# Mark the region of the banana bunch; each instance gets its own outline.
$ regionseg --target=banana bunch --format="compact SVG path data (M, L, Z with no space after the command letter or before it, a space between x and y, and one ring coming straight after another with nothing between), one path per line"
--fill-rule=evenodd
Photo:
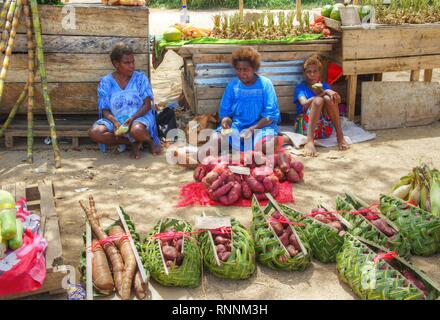
M412 169L410 173L400 178L400 180L392 189L391 195L402 199L412 204L432 213L432 215L439 217L440 215L440 173L437 169L431 168L425 163Z

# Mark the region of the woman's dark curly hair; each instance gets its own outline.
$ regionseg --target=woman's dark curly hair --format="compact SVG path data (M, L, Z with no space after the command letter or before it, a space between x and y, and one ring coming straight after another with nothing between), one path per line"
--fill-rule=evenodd
M130 55L134 54L134 52L132 48L128 45L122 42L118 42L114 47L111 52L110 57L112 63L121 61L124 55Z
M253 69L257 70L260 68L261 62L261 56L258 52L258 51L251 47L246 46L239 49L233 53L232 58L232 64L235 69L236 67L238 62L242 61L246 61L247 62L251 65Z
M322 70L322 64L320 59L318 55L311 55L304 63L304 71L306 71L309 67L313 65L317 66L319 70Z

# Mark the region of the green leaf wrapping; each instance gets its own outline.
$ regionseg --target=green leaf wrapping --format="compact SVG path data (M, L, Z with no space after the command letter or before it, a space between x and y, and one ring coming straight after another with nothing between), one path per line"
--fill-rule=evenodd
M145 268L148 269L151 275L156 281L165 286L176 287L187 287L194 288L200 285L201 277L201 259L200 250L196 240L193 236L185 236L183 247L183 260L180 266L173 265L168 269L170 273L166 274L165 268L160 250L160 240L151 240L152 236L163 232L170 227L174 227L179 232L192 232L192 228L190 224L181 220L167 218L159 221L158 222L145 240L143 245L142 260Z
M217 260L215 258L215 252L209 232L201 232L198 238L205 266L215 275L222 278L235 280L242 279L246 279L252 276L256 269L254 244L247 230L236 219L231 219L232 237L232 250L228 260L225 262L220 261L220 265L217 264Z
M412 253L416 255L427 256L440 252L440 218L435 217L430 213L419 208L408 204L401 200L392 196L382 195L380 199L380 209L383 214L397 225L408 240L410 244Z
M360 215L355 215L348 212L360 209L368 205L350 195L346 194L344 199L338 196L336 199L336 206L337 210L347 211L340 214L354 226L350 232L350 233L356 236L360 236L364 238L387 248L392 251L397 252L399 256L409 258L411 254L411 246L408 240L400 229L394 236L390 237L387 236L381 232L370 222Z
M305 236L302 228L292 225L301 241L308 252L305 255L302 251L293 257L287 254L286 251L278 239L278 237L271 228L267 220L270 216L265 214L259 205L258 201L254 196L252 204L253 222L252 220L251 232L254 238L257 257L260 263L270 268L288 271L303 271L311 265L311 260L312 256L310 247ZM280 257L285 257L280 260Z
M360 298L368 300L418 300L422 299L433 300L439 296L439 292L437 288L432 285L432 281L425 276L427 275L420 276L421 272L401 258L397 258L390 260L380 260L373 262L380 249L386 252L386 248L380 247L373 249L372 242L368 245L364 242L350 234L347 234L341 251L337 254L336 261L336 266L340 280L348 284L351 288ZM400 272L404 269L409 269L423 284L427 293L426 297L423 291L418 288Z

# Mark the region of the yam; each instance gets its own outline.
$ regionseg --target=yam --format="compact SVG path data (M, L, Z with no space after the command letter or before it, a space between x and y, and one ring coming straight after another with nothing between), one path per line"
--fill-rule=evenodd
M300 178L298 174L295 170L291 168L287 171L286 176L288 181L291 182L295 183L300 182L301 179Z
M283 233L284 229L282 223L278 222L272 222L270 223L273 229L277 236L281 236Z
M251 173L254 178L258 181L263 182L265 178L273 174L273 169L269 167L265 166L260 166L262 167L257 167L252 170Z
M182 238L176 239L176 238L172 241L174 242L174 246L178 252L181 252L182 250L183 239Z
M293 168L298 174L304 170L304 166L302 162L297 160L293 160L291 162L291 168ZM293 159L293 157L291 158Z
M269 177L265 177L263 181L263 184L266 192L271 192L273 188L273 184L270 178Z
M274 212L271 216L272 216L272 218L276 219L280 219L282 217L281 213L277 211L278 212Z
M328 223L328 225L338 230L338 232L343 230L343 226L342 226L341 222L337 221L333 221L333 222Z
M240 183L238 182L234 182L233 185L232 189L229 191L228 196L228 203L231 204L232 204L238 201L242 196L242 188Z
M273 170L274 174L278 179L280 182L284 182L286 178L284 172L278 167Z
M97 240L93 240L92 245L93 250L92 271L92 278L94 287L99 291L104 294L110 294L114 289L114 283L107 258L105 253L103 249Z
M301 251L301 248L297 238L295 234L291 234L289 238L289 243L294 246L295 249L299 251Z
M134 288L136 297L140 300L141 300L145 299L147 295L146 290L147 292L147 284L142 281L142 279L141 275L139 271L137 271L135 275L134 282Z
M287 172L290 168L290 154L285 151L280 151L277 158L277 163L282 172Z
M179 251L177 253L175 262L177 266L181 266L183 262L183 260L184 254Z
M283 232L279 238L281 242L285 247L289 245L289 234L285 232Z
M231 252L226 251L224 252L223 252L218 255L220 260L223 262L226 262L229 258L231 254Z
M257 200L261 201L265 200L269 200L268 199L265 193L254 193L254 197L255 196Z
M290 236L293 232L291 227L290 225L286 225L288 226L286 227L284 232L290 237Z
M232 251L232 241L230 239L226 239L226 242L225 240L224 245L226 249L226 251Z
M217 172L213 171L211 171L201 180L204 185L208 187L210 187L214 181L218 179L219 175Z
M219 188L224 185L224 184L228 177L229 176L227 171L224 171L218 178L218 179L213 182L210 189L213 191L217 190Z
M293 257L297 255L298 253L298 251L293 245L289 244L286 248L286 249L288 252L291 258L292 257Z
M220 197L227 195L234 185L234 183L232 182L228 182L228 183L219 188L213 192L213 195L214 199L220 199Z
M253 193L263 193L265 190L263 184L255 179L254 177L250 176L246 176L245 179Z
M175 247L167 245L163 247L162 248L162 252L165 260L170 260L174 261L176 259L178 252Z
M201 182L204 177L205 177L207 173L205 167L202 165L198 165L194 171L193 176L195 181Z
M278 182L276 183L275 183L272 189L271 194L275 199L279 194L280 192L280 183Z
M216 236L214 241L216 245L219 244L226 244L224 243L230 239L227 239L220 235L218 235Z
M242 181L241 184L242 188L242 192L243 198L247 199L251 199L252 197L252 191L249 186L249 185L246 181Z
M216 247L216 249L217 255L223 252L227 251L225 246L222 244L218 244Z

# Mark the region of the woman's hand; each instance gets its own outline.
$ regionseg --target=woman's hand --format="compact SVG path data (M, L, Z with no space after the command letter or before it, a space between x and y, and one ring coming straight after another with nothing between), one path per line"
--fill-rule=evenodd
M251 138L253 133L256 128L255 126L252 126L248 128L242 136L243 139L247 139Z
M114 131L115 133L121 125L121 123L119 121L115 120L113 121Z
M133 117L132 119L131 117L127 119L124 123L124 125L130 127L133 121Z
M333 103L338 104L341 102L341 98L339 94L336 92L332 90L328 89L329 90L325 90L325 95L329 96Z
M222 119L221 124L222 128L225 129L229 129L231 128L232 120L231 118L227 117L226 117Z

